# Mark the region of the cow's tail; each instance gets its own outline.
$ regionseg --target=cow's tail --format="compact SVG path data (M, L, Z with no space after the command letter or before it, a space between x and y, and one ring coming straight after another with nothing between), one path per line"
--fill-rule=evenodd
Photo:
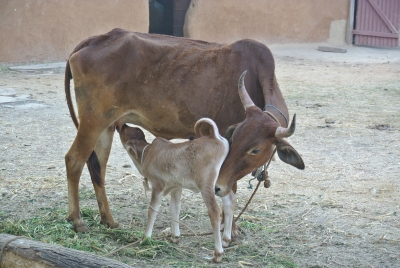
M66 99L67 103L71 117L77 129L79 127L79 123L77 119L76 115L72 101L70 87L70 80L72 79L72 75L70 67L69 60L68 60L66 65L65 76L65 80L64 80Z
M74 108L72 101L70 87L70 81L72 78L72 73L70 67L69 60L67 60L66 68L65 73L65 82L64 80L66 99L67 103L71 117L77 129L78 129L79 125L79 124ZM87 164L91 178L92 182L93 182L102 187L101 169L100 164L100 163L96 154L94 150L87 161ZM79 45L74 51L73 53L80 49Z

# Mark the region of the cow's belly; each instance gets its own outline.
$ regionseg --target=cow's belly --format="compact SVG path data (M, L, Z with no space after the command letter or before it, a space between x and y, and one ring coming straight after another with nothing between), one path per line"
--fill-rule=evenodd
M124 124L128 123L132 124L137 125L145 129L157 137L162 137L168 139L181 138L185 139L194 134L194 125L197 119L193 119L192 122L182 121L178 113L173 113L170 111L166 111L165 113L155 112L151 113L135 112L131 112L118 119L115 125L120 127Z

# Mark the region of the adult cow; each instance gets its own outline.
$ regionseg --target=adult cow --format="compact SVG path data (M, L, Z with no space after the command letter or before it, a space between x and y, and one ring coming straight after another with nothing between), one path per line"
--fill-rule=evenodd
M275 77L273 57L268 48L262 44L251 40L243 40L227 45L168 36L130 32L120 29L114 29L108 33L91 37L83 41L74 49L67 62L65 76L65 88L67 101L71 116L78 130L75 140L65 157L68 183L69 220L73 221L74 229L79 232L89 230L80 216L78 191L79 181L85 162L87 162L93 183L100 212L102 223L112 227L119 227L110 212L104 186L106 168L116 124L132 123L141 126L156 136L167 138L186 138L192 134L195 122L200 118L207 117L215 121L221 133L225 132L229 126L242 122L234 131L230 127L231 139L231 150L221 169L217 194L221 196L229 193L235 182L249 172L267 161L271 157L274 144L279 151L284 151L279 156L285 161L299 168L305 167L298 153L286 142L274 136L277 128L288 136L289 130L278 125L269 114L262 112L260 108L268 104L270 114L274 115L282 126L287 126L288 111ZM244 70L249 70L246 80L249 96L242 96L243 105L237 91L237 79ZM76 117L71 99L70 81L73 77L79 121ZM249 103L249 99L254 100L254 107Z

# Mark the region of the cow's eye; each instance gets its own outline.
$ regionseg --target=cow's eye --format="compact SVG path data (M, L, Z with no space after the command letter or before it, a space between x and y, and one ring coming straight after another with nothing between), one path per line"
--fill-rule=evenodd
M251 154L254 155L258 154L260 151L260 149L255 149L251 151Z

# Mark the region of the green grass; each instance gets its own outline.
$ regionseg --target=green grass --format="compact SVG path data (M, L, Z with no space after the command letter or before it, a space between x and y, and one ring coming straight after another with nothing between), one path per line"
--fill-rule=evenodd
M63 209L48 209L39 209L34 217L20 220L11 220L5 212L0 212L0 232L20 236L26 236L36 241L61 245L65 247L103 255L143 238L143 226L128 226L123 229L110 229L100 224L98 210L87 208L81 210L81 216L91 230L87 233L74 233L72 223L66 221L67 210ZM146 239L142 244L125 248L107 257L110 257L135 266L139 263L143 265L158 265L170 267L210 267L211 263L203 258L206 254L210 255L214 246L214 242L211 236L201 238L201 247L196 239L187 239L185 243L188 247L172 244L164 239L160 239L156 232L152 239ZM233 250L226 252L222 264L226 265L230 264L237 266L239 261L250 262L253 266L274 267L296 267L287 257L273 253L266 257L266 247L261 241L268 238L269 233L277 231L270 229L259 222L240 221L240 226L248 233L256 234L260 241L240 244Z
M92 252L99 251L105 253L114 249L119 245L131 243L137 240L143 234L121 229L110 229L97 223L95 219L97 218L98 212L90 209L85 209L80 212L87 225L91 228L91 232L85 233L74 233L71 222L67 222L65 218L67 214L67 210L57 209L50 210L45 209L40 211L41 216L36 216L28 219L18 220L12 220L2 219L0 226L0 233L6 233L21 236L26 236L38 241L49 243L54 243L59 244L65 247Z

